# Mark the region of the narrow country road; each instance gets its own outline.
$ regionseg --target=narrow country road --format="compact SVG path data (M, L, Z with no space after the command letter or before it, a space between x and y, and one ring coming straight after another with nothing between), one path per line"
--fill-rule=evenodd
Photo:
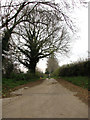
M62 86L54 79L46 79L42 84L29 88L22 89L16 92L22 92L19 94L23 94L20 96L9 98L7 98L3 99L3 118L88 118L88 106L81 101L76 97L73 95L76 94L72 92Z

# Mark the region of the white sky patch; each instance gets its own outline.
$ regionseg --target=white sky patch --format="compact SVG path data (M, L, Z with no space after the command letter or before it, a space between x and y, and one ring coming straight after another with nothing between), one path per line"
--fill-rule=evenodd
M73 41L71 48L72 46L71 52L69 56L69 57L58 55L57 58L60 66L64 64L68 64L79 60L81 59L85 59L88 58L88 8L80 8L82 9L75 10L74 17L76 17L77 21L77 25L79 30L78 35L81 37L78 37L78 38L74 40L73 38L72 42ZM40 60L37 66L44 72L45 72L46 66L47 64L46 59L42 59L44 60Z
M74 43L73 52L76 53L78 55L79 54L80 55L81 54L86 55L84 54L88 52L88 9L84 8L85 9L79 9L81 10L76 12L78 13L77 16L79 19L79 24L78 24L80 28L80 33L79 31L80 38L77 40L76 41L75 45ZM88 56L83 56L86 57Z
M47 65L47 60L48 59L44 58L42 59L41 59L37 65L37 66L41 71L45 72Z

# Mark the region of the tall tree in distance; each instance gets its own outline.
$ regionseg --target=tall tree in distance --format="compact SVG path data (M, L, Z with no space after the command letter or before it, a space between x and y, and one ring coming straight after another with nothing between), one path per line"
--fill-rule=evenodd
M46 70L47 70L49 74L53 73L59 66L58 61L54 54L51 54L49 58L48 57L47 66Z

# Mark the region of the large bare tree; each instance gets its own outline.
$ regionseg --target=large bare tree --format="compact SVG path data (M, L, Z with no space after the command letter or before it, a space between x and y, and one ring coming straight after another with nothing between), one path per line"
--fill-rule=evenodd
M78 4L76 3L85 5L86 3L87 2L80 0L76 0L78 1L74 0L72 2L72 0L68 2L68 1L66 2L65 0L61 0L59 6L57 3L56 5L54 1L47 1L43 0L35 1L36 0L32 1L34 0L29 1L27 0L28 1L23 0L17 1L11 0L7 0L6 2L2 0L0 2L0 30L1 28L0 34L2 34L2 39L3 47L2 45L3 51L2 51L5 55L5 51L9 50L9 41L13 32L14 28L19 24L22 22L23 22L23 18L25 15L27 11L22 12L24 8L27 8L25 7L30 6L32 8L30 12L32 12L33 8L34 8L39 5L45 5L51 7L55 9L63 16L65 21L66 21L69 26L70 24L69 18L67 14L66 12L65 14L65 8L66 10L66 11L71 9L76 5ZM26 21L25 18L24 21Z
M22 25L28 29L27 25L28 27L29 23L32 29L29 30L33 31L34 27L37 27L38 24L38 28L36 28L35 29L35 37L37 32L37 31L42 32L38 30L39 26L41 26L42 23L43 31L46 32L43 30L47 28L48 33L42 34L41 37L43 34L44 39L45 39L46 34L47 36L48 34L51 41L53 43L52 47L49 41L49 52L47 46L48 42L45 42L43 50L46 46L45 54L43 53L44 54L38 57L41 58L45 57L49 55L53 52L59 50L61 51L63 48L63 52L67 52L67 47L65 47L68 41L65 43L66 42L61 42L63 43L61 49L56 49L61 47L59 47L61 45L60 41L58 41L56 37L57 35L58 39L60 38L62 39L67 38L67 33L66 31L67 27L71 30L73 31L74 30L73 26L72 21L68 15L66 11L72 9L72 5L73 7L77 2L75 4L75 0L69 4L69 2L64 1L66 0L61 0L60 4L55 4L55 2L53 1L48 1L48 2L44 0L34 1L23 1L23 0L19 2L17 0L17 2L10 0L12 1L7 2L4 5L0 4L1 13L0 18L0 25L2 37L2 42L3 54L7 53L5 51L9 50L9 44L13 45L11 44L13 43L9 40L12 38L13 40L13 37L16 32L16 31L20 34L21 34L20 30L22 26ZM39 15L43 15L40 11L42 11L41 9L43 8L43 13L47 16L46 17L42 17L40 18L45 18L45 22L44 22L37 20L38 17L36 17L35 17L36 21L32 21L33 15L33 10L34 10L39 7L39 12L37 12L36 11L37 15L35 16L38 16L38 14L39 13L41 14ZM59 20L58 25L61 24L61 26L57 27L55 21ZM84 3L84 4L86 3L81 1L83 0L78 0L81 4ZM51 28L53 29L52 33L50 33ZM63 24L66 25L66 28L63 27ZM19 51L21 49L19 45L18 47ZM30 8L31 9L27 11L28 8ZM26 39L24 35L23 38L24 39ZM42 41L41 44L40 46L42 46ZM1 0L2 3L3 0ZM66 10L64 9L65 7L66 9ZM49 22L50 24L50 25L48 24ZM26 34L25 31L24 34ZM55 47L57 46L58 44L58 47ZM49 11L46 10L48 9ZM57 33L58 30L58 35ZM34 34L32 34L33 35L34 37ZM52 13L53 11L53 15ZM31 22L30 20L31 18ZM55 24L55 28L54 26ZM60 33L59 31L60 29ZM46 14L47 13L49 14ZM53 48L55 49L52 49Z
M22 0L21 2L12 1L12 0L7 2L7 0L3 5L3 0L1 0L0 3L0 12L1 10L0 19L0 27L1 31L0 34L2 34L2 45L3 43L2 49L2 51L4 55L6 50L7 52L9 49L9 45L10 41L9 43L12 33L13 35L13 31L20 23L24 21L27 22L27 20L25 19L23 19L27 12L28 11L23 10L27 7L30 6L31 9L30 10L28 14L30 14L35 7L41 4L43 5L52 6L50 7L54 8L56 7L55 3L42 1L26 1ZM25 12L22 12L23 11Z
M70 43L69 35L67 29L68 26L67 25L60 14L56 11L56 9L53 10L49 8L44 8L40 6L41 7L35 7L32 12L33 13L28 14L30 10L29 6L27 9L27 13L25 17L26 20L27 18L27 22L28 23L24 22L18 26L17 31L17 32L15 31L16 35L17 33L17 38L19 42L19 44L17 46L18 50L25 56L24 60L19 54L18 60L19 58L19 62L23 64L25 66L33 73L35 73L35 69L37 64L40 59L48 56L55 52L66 53L69 51L69 41Z

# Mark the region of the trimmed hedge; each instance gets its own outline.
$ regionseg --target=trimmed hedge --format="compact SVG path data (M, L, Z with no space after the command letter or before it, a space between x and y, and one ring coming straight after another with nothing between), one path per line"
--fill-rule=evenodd
M57 78L63 78L63 79L73 83L74 84L75 84L84 88L88 88L89 92L90 90L90 80L89 82L90 78L90 61L88 60L86 60L86 61L74 63L70 64L64 65L60 67L55 71L53 72L52 77Z
M61 67L60 66L59 72L59 76L90 76L90 61L82 61L84 62L80 62L71 64L65 65Z

